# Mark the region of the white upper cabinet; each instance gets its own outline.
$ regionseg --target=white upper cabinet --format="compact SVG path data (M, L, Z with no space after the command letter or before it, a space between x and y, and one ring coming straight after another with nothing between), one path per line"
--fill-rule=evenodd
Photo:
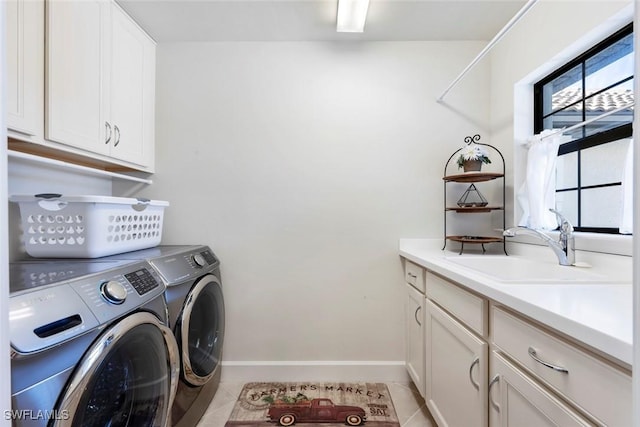
M46 117L46 139L86 149L97 154L109 154L111 146L107 143L107 136L113 132L107 132L108 106L108 70L106 54L109 50L107 32L110 9L110 3L100 0L96 1L47 1L47 92Z
M47 6L47 48L46 52L47 68L47 91L45 135L48 140L82 149L94 153L142 166L151 166L153 162L155 77L155 44L114 2L103 0L87 0L83 1L48 1Z
M113 131L111 156L145 165L152 161L153 156L155 97L155 44L119 7L113 6L111 18L111 61L110 122Z
M6 99L8 136L16 136L24 140L36 142L43 139L44 129L43 107L44 101L44 0L7 0L6 5L6 24L5 31L7 47L7 86Z

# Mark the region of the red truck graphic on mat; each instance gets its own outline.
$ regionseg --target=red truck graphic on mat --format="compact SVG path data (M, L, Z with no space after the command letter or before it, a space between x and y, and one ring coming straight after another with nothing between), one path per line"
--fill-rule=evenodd
M365 411L361 407L342 405L335 405L330 399L322 398L317 398L310 400L304 400L293 403L276 402L271 405L267 412L267 416L271 421L276 422L282 426L291 426L298 422L305 422L309 423L320 422L339 422L344 423L350 426L357 426L362 424L366 420Z

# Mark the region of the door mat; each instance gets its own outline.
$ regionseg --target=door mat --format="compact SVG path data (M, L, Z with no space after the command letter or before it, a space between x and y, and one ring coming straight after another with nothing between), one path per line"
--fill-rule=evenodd
M245 384L227 422L224 427L253 427L305 425L321 427L355 425L382 427L401 427L387 387L384 383L333 383L317 382L275 383L255 382Z

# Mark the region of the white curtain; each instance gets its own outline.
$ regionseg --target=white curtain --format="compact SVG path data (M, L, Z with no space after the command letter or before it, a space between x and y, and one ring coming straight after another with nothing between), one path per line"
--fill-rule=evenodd
M619 230L621 234L633 234L633 140L630 140L626 158L626 161L622 177L622 209Z
M549 211L550 207L555 209L555 177L557 154L560 143L569 138L558 133L552 136L544 137L556 131L546 130L528 139L526 146L528 150L527 155L526 172L525 179L517 194L517 200L521 207L523 214L518 224L520 226L536 229L553 230L558 226L555 214Z

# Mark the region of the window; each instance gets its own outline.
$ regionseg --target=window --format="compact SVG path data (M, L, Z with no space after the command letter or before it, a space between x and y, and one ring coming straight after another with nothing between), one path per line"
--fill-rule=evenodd
M568 140L560 145L557 162L556 183L556 206L573 224L577 231L609 233L619 233L623 191L622 185L628 151L631 144L634 94L633 89L634 68L633 47L633 28L630 24L543 79L534 85L534 129L536 134L546 129L557 129L566 128L608 113L607 116L564 133Z

